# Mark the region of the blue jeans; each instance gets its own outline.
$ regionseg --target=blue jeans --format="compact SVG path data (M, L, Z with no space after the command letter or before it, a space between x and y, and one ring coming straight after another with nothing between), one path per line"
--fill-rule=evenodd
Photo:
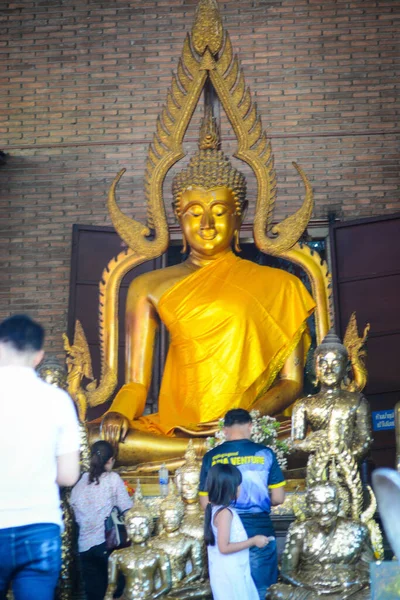
M250 550L250 564L251 574L257 589L260 599L261 600L265 600L267 590L272 584L277 582L278 572L278 565L276 541L274 540L269 542L269 544L263 548L251 547Z
M61 565L61 545L60 528L57 524L45 523L0 529L0 600L5 600L8 589L11 583L15 600L53 600Z

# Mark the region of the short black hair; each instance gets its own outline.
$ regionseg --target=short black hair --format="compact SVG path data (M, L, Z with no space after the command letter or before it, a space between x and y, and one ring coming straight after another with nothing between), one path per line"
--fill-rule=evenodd
M238 408L239 409L233 409L227 412L224 418L224 427L230 427L236 425L252 423L252 418L250 414L247 410Z
M44 340L44 328L39 324L26 315L15 315L6 319L0 323L0 342L9 344L16 350L20 352L29 351L38 351L42 349Z

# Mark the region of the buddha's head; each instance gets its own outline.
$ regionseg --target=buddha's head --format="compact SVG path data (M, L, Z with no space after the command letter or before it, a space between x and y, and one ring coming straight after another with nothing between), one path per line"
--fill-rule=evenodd
M151 536L153 525L153 519L150 510L144 502L141 490L140 484L138 481L134 496L134 506L123 515L128 537L131 540L132 544L143 544Z
M239 231L247 205L246 200L246 183L244 175L234 168L227 157L219 149L219 138L215 121L209 111L203 121L200 134L199 150L192 158L187 167L178 173L173 181L174 210L182 229L185 241L190 245L191 249L204 256L212 256L224 251L230 247L234 238L237 247Z
M332 527L339 515L339 497L338 492L335 486L329 483L322 483L311 486L307 489L306 499L309 515L323 528L327 528L328 529Z
M335 333L331 330L326 336L319 346L316 348L314 356L315 364L315 370L318 381L324 386L329 387L338 387L346 374L348 362L348 353L346 348Z
M185 463L176 471L175 480L177 488L182 497L183 501L187 504L195 504L198 500L198 490L199 486L201 465L197 459L195 449L191 440L190 439L185 455Z
M168 533L171 533L178 530L181 524L184 514L184 505L176 491L174 483L170 480L169 487L169 492L166 498L160 503L160 519L162 528Z

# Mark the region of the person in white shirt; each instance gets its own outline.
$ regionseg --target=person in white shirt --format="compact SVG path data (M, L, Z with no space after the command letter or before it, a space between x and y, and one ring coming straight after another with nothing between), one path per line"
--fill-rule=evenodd
M34 369L43 358L44 329L26 315L16 315L0 322L0 454L2 461L0 492L0 600L4 600L11 584L15 600L53 600L61 564L61 540L60 533L62 521L58 486L73 486L79 477L79 431L75 408L67 393L46 383L38 377Z

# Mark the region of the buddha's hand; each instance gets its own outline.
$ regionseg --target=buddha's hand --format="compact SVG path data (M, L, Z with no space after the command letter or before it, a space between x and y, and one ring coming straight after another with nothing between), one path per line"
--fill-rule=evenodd
M129 429L129 420L123 415L117 412L110 412L106 413L101 422L101 432L102 438L112 444L114 448L117 448L119 442L123 442Z

